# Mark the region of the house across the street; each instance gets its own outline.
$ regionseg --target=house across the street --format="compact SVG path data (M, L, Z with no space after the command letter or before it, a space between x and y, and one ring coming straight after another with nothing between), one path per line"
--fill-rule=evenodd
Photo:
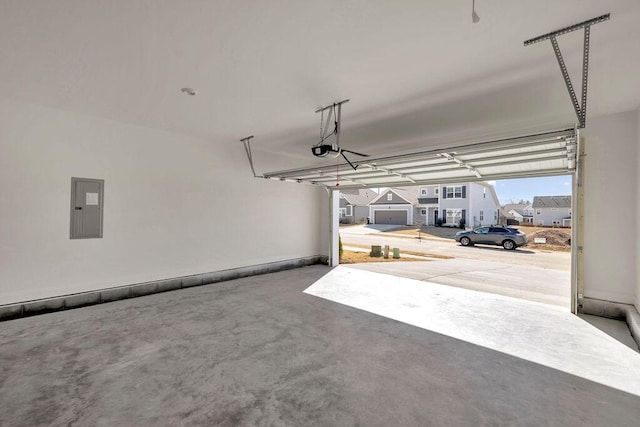
M364 190L359 190L344 192L340 192L339 210L340 222L346 224L367 222L366 221L369 214L369 203L378 196L378 193L368 189L362 189Z
M562 196L535 196L532 205L534 212L533 219L535 225L547 225L567 227L571 227L572 212L571 211L571 195L564 195Z
M504 215L507 219L511 219L515 220L519 224L533 224L533 208L532 203L512 203L510 204L505 204L502 208Z
M390 224L407 225L420 224L433 226L440 223L445 226L459 226L461 219L468 226L474 227L493 224L497 224L499 203L494 187L484 182L470 182L458 184L436 185L390 188L383 192L371 201L368 206L370 222L376 224Z

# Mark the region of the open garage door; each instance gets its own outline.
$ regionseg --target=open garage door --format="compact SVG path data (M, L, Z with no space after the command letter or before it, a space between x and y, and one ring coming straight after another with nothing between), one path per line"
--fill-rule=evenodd
M374 210L374 223L377 224L407 225L407 210Z
M389 187L419 184L440 184L475 181L571 174L575 170L577 146L577 129L567 129L563 130L431 150L422 152L355 161L356 171L348 163L311 168L265 173L264 178L320 185L336 189L357 189L371 187Z

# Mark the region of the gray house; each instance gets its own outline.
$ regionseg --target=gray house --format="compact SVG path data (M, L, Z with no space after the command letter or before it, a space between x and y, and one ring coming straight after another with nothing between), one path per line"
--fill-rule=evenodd
M460 220L464 220L467 226L476 227L483 225L497 224L498 219L497 215L499 206L498 199L493 186L481 181L456 184L393 188L386 190L369 204L370 216L372 222L376 224L389 224L410 225L414 224L435 225L441 219L444 226L458 226Z
M417 192L415 188L410 187L406 188L398 188L388 189L371 201L369 205L369 216L373 224L386 224L409 225L414 223L414 207L418 202Z
M368 189L361 190L340 192L339 209L340 222L345 224L360 223L366 222L367 218L369 215L369 203L377 197L378 193Z
M534 211L531 203L514 203L510 204L506 204L501 208L504 214L507 219L512 219L516 221L521 224L533 224L533 217Z
M571 227L571 195L566 195L564 196L535 196L532 204L533 212L534 225L547 225L567 227Z

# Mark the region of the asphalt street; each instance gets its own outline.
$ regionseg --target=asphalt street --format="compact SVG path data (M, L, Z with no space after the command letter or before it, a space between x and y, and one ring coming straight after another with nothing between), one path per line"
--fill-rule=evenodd
M502 247L481 245L469 247L464 247L452 240L436 239L421 239L406 237L394 237L385 232L370 234L353 233L354 227L339 230L343 244L364 245L364 246L377 245L397 247L403 250L450 256L460 258L494 262L565 271L571 271L571 252L562 252L543 250L537 250L526 247L511 251L504 250Z

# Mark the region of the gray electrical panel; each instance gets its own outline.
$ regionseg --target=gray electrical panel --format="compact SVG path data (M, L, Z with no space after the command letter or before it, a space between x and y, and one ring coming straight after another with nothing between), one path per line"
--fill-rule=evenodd
M70 239L102 238L103 212L103 200L104 180L79 178L71 178L71 218Z

